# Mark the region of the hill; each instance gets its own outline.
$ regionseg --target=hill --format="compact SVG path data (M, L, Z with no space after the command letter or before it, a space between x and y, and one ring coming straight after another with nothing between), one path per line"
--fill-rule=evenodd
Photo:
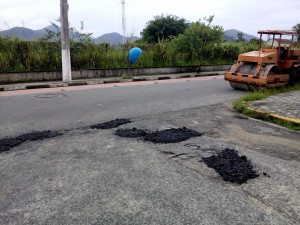
M237 38L237 34L240 32L242 32L244 35L244 39L247 41L249 41L254 38L254 39L258 39L258 37L251 35L248 34L238 30L234 29L229 29L231 30L227 30L224 32L224 36L227 41L233 41Z
M28 40L34 40L42 37L47 34L46 29L56 32L57 32L57 28L55 26L51 25L49 26L38 30L34 30L23 27L15 27L8 30L0 31L0 36L4 36L4 37L8 36L13 37L17 37L21 39ZM106 42L112 44L118 44L123 42L125 38L121 35L119 33L113 32L115 33L111 33L105 34L94 39L92 40L96 43ZM74 37L74 40L78 40L79 36L77 32L70 32L70 37ZM139 37L133 36L134 37L130 37L131 41L135 41L140 39ZM127 40L129 38L127 37L126 37Z
M41 37L34 32L36 31L27 28L21 27L15 27L8 30L5 30L0 32L0 36L7 36L16 37L27 40L31 40L34 39L39 38Z
M124 41L124 36L123 36L116 32L112 33L108 33L98 37L99 38L95 38L94 41L96 43L106 42L112 44L116 44L123 43ZM141 38L134 36L133 37L129 37L130 40L133 41L139 40ZM127 36L126 40L128 38L128 37Z

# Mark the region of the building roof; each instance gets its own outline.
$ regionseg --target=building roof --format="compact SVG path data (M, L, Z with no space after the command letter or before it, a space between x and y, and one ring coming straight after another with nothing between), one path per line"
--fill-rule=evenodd
M257 32L260 34L276 34L281 35L279 34L284 35L295 35L297 34L296 31L288 30L262 30Z
M275 38L274 40L281 43L282 44L291 44L292 41L288 39L279 39Z

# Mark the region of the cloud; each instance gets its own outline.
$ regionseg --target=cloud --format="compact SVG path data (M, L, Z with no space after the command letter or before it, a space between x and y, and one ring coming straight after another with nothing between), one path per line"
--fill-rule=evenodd
M215 15L213 24L222 26L226 29L237 29L247 33L256 35L257 31L261 29L291 29L292 26L299 23L300 7L300 0L289 0L287 5L281 0L266 1L258 0L245 0L241 1L229 0L187 0L183 1L159 0L144 1L138 0L126 0L126 5L125 9L126 15L127 34L139 35L140 31L145 27L146 23L156 15L165 14L172 14L186 19L192 22L211 15ZM120 0L101 1L87 0L82 1L74 0L69 0L70 9L69 12L69 20L70 24L78 29L80 28L80 21L84 21L86 32L93 32L95 37L110 32L122 33L122 13ZM59 1L47 0L33 0L29 1L19 0L1 0L0 17L0 29L2 30L16 26L25 26L32 29L40 29L49 25L49 21L53 21L60 17L60 5Z

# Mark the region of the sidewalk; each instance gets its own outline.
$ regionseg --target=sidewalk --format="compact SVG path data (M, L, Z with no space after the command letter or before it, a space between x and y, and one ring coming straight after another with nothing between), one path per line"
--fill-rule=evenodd
M249 106L255 110L255 111L262 112L270 113L270 115L274 117L288 122L292 122L297 124L300 125L300 90L296 90L298 91L292 91L274 95L262 100L251 101L247 102Z

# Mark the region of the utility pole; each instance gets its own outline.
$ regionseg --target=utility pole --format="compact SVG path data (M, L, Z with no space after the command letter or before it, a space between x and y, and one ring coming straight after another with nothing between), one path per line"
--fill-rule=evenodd
M71 70L70 50L69 35L69 31L68 12L69 9L68 0L60 0L60 9L61 35L61 40L62 60L62 70L63 82L64 82L68 83L72 81Z
M125 9L125 0L121 0L122 8L122 25L123 41L125 45L126 42L126 24Z

